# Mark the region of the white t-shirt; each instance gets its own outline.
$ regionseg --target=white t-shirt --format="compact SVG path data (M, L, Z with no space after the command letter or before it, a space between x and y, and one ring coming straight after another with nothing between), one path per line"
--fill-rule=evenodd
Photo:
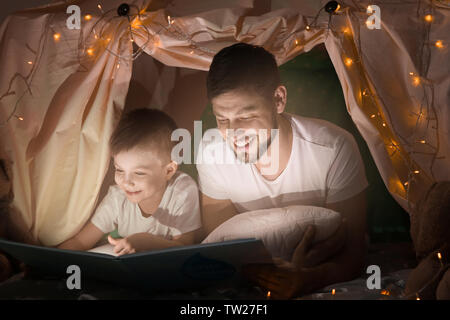
M97 208L91 222L103 232L108 233L118 228L118 232L121 237L126 237L136 233L140 233L144 232L163 237L170 240L174 236L186 233L197 229L201 227L201 222L197 183L188 175L178 171L169 182L158 208L150 217L144 217L138 204L128 200L124 192L116 185L110 186L107 194Z
M215 155L225 153L224 159L235 158L233 151L223 139L205 141L205 135L201 142L199 151L203 158L208 160L196 164L199 176L199 187L202 193L213 199L230 199L239 213L263 209L285 207L292 205L308 205L324 207L328 203L338 202L352 197L364 190L368 185L365 174L364 166L356 143L352 135L343 129L324 120L303 117L284 113L285 117L290 120L293 136L291 155L283 172L273 181L266 180L253 164L244 163L236 164L211 163Z

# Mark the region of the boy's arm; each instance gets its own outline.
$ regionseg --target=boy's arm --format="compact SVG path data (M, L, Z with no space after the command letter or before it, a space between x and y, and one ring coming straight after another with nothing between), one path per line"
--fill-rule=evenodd
M162 237L153 235L148 233L137 233L127 237L126 239L134 250L137 252L142 251L147 251L167 248L194 244L194 240L196 236L196 234L201 229L198 229L175 237L171 240L166 239Z
M78 234L57 246L57 248L61 249L76 250L85 251L90 249L100 240L104 233L91 222L89 221Z

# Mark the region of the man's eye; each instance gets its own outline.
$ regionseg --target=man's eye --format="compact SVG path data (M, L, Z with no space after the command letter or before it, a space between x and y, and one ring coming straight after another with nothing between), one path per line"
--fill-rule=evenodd
M141 172L136 172L136 174L141 176L146 174Z
M115 169L116 172L120 173L124 172L123 171L119 169Z
M254 119L254 117L244 117L240 118L240 120L246 121Z

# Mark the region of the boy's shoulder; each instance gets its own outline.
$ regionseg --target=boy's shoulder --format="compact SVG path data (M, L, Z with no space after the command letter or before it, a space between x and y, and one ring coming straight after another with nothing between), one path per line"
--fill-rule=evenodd
M171 179L168 185L168 187L175 189L177 191L181 191L188 190L193 188L198 189L197 184L195 180L189 175L183 172L179 171L177 171Z

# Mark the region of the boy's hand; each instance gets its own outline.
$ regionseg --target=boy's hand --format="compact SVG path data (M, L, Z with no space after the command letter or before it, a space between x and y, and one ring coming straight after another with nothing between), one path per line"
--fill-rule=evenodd
M114 245L114 252L118 254L119 256L122 255L126 254L135 253L136 251L132 244L131 244L127 238L119 238L115 239L108 235L108 240L111 245Z

